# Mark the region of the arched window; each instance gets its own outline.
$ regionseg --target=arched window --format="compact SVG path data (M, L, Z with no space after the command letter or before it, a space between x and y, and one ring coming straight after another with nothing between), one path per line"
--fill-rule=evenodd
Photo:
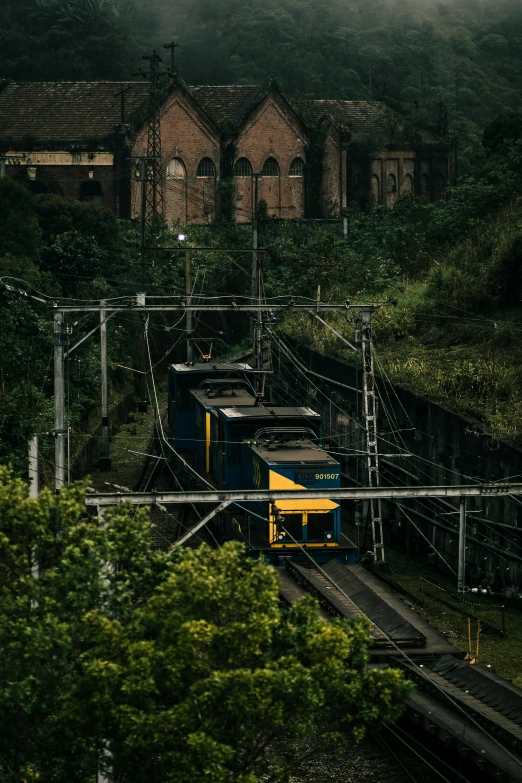
M412 193L413 191L413 179L411 175L407 173L404 177L402 185L402 191L405 193Z
M200 161L197 169L196 176L199 177L216 177L216 170L215 166L213 162L210 158L206 157Z
M279 166L277 162L273 157L266 158L263 168L261 172L262 176L272 176L276 177L279 176Z
M172 159L169 163L167 167L167 177L179 179L186 179L186 169L184 164L181 159L176 157Z
M304 169L305 165L303 160L300 158L295 158L290 165L289 176L300 177L304 176Z
M380 204L380 184L379 179L377 175L373 175L371 181L372 200L375 205Z
M103 198L103 190L100 182L92 178L82 182L81 189L80 198L82 201L97 202L102 202Z
M391 174L388 174L386 182L386 188L387 194L391 195L392 194L396 194L397 190L397 183L395 175Z
M423 195L428 195L430 191L430 184L429 177L427 174L423 173L420 178L420 193Z
M237 160L234 166L234 176L239 177L252 177L252 168L250 163L248 159L244 157Z

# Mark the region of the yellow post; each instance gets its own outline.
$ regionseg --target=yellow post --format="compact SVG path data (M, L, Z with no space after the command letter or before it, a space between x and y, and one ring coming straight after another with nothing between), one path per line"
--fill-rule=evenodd
M465 657L465 660L471 660L472 655L471 650L471 623L470 618L467 618L467 631L468 649L467 653Z
M475 657L474 657L470 660L470 664L478 664L479 662L479 654L480 632L480 621L477 621L477 633L476 640Z
M210 442L211 424L210 413L206 412L206 437L205 460L205 469L207 474L210 473Z

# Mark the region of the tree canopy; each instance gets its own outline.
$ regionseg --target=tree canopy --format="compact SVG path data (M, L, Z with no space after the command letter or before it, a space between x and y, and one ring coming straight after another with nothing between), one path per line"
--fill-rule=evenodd
M280 606L276 573L270 566L247 558L239 545L228 543L220 549L180 549L173 557L152 549L148 514L121 506L106 513L103 519L86 514L81 487L68 488L56 496L44 490L37 501L28 499L26 486L6 469L0 467L0 654L4 663L0 670L0 781L46 781L93 780L102 745L119 781L192 783L200 778L216 783L255 783L262 780L283 781L314 747L333 747L358 740L381 721L396 720L410 686L395 669L367 671L369 630L365 622L322 621L312 599L305 599L286 611ZM36 561L40 570L38 579L33 578Z
M522 10L518 0L264 0L179 0L174 4L168 0L5 0L0 10L0 78L29 79L126 79L137 69L142 54L175 38L181 44L176 55L182 77L190 84L257 83L269 75L277 77L289 93L305 93L324 98L385 100L403 111L415 122L440 130L449 123L450 132L459 136L462 165L470 161L478 149L483 124L502 112L518 108L522 71Z

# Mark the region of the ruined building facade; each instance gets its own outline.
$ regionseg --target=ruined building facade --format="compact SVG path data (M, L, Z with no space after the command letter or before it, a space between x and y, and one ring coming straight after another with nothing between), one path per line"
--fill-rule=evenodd
M407 141L398 115L379 102L315 100L297 108L272 79L261 86L188 86L177 76L163 90L160 105L164 217L169 226L209 222L221 212L242 223L251 223L256 201L264 201L269 214L282 219L335 217L351 203L391 206L406 191L432 202L444 197L448 178L448 148L441 139L430 137ZM140 184L135 177L135 166L131 159L147 153L148 86L140 82L38 82L28 83L0 82L0 156L6 156L7 175L26 181L34 193L50 192L103 204L124 220L140 216Z

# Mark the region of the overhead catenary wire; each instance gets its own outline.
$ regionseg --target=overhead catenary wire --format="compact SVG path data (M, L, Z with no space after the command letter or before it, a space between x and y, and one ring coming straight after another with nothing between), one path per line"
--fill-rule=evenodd
M448 700L463 716L482 732L500 748L518 765L522 768L522 760L516 756L507 748L501 744L499 740L469 714L444 688L426 674L423 664L416 663L406 652L403 648L399 647L383 629L379 628L380 631L390 645L395 649L399 656L405 659L412 668L418 672L431 686L436 688L444 698ZM333 585L360 613L371 625L375 625L368 616L357 603L353 596L349 596L325 570L320 565L312 556L309 551L302 546L284 526L282 526L288 536L304 555L329 583Z

